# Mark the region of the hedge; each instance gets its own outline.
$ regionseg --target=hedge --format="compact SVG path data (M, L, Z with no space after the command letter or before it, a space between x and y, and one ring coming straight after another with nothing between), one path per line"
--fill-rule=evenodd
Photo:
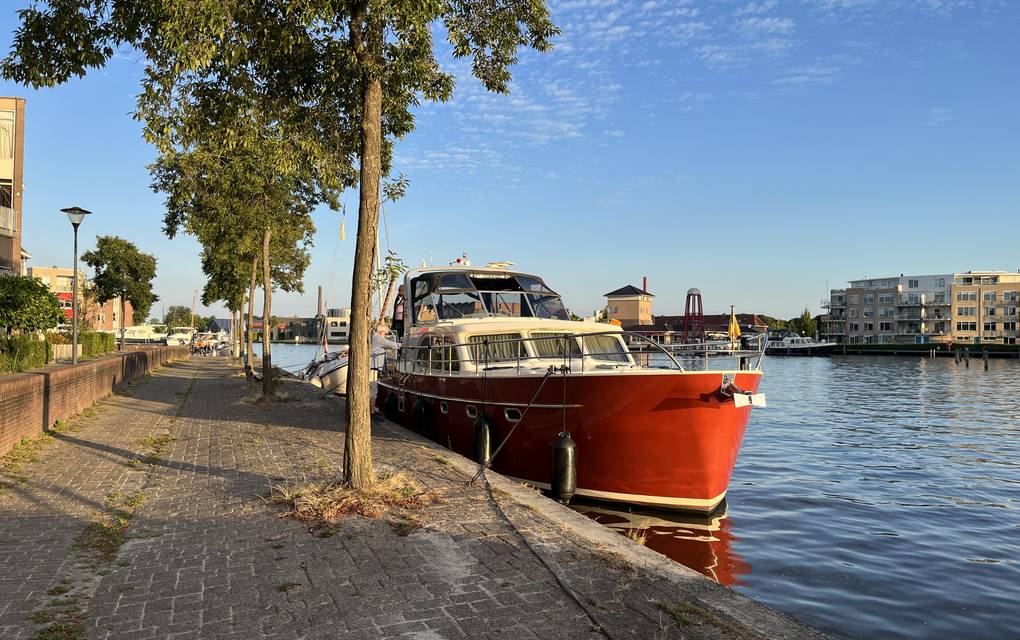
M45 340L40 340L31 335L20 335L16 336L0 336L0 372L19 372L44 366L52 362L52 346Z
M108 333L96 332L84 332L79 335L79 343L82 348L81 357L86 358L104 354L116 350L116 341L114 335Z

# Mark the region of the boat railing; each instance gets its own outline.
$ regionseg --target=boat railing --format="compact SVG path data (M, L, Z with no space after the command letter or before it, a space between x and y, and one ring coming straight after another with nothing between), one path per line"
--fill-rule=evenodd
M567 372L579 373L637 367L684 371L696 368L708 369L709 356L726 355L736 358L740 370L760 370L768 338L763 334L746 339L737 350L728 342L725 351L722 345L708 343L676 345L685 347L681 353L677 353L642 334L628 331L572 332L550 331L548 335L505 338L480 336L480 340L454 342L452 335L431 333L426 344L401 346L397 359L397 370L405 374L444 372L450 375L463 375L473 370L476 375L484 375L488 372L512 370L519 373L524 369L532 370L552 366ZM612 343L599 339L607 336L613 338ZM641 346L634 349L635 342Z

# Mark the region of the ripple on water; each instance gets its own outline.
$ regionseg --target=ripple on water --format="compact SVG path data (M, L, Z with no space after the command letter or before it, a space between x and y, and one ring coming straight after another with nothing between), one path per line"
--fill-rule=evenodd
M728 585L833 634L850 637L931 638L953 637L988 638L1018 637L1016 608L1020 594L1020 405L1013 397L1020 374L1020 362L993 359L987 372L981 367L966 368L950 359L873 357L767 358L762 390L768 395L769 408L753 412L729 492L727 511L710 535L691 535L691 524L659 517L647 544ZM642 522L625 513L626 526L640 528Z

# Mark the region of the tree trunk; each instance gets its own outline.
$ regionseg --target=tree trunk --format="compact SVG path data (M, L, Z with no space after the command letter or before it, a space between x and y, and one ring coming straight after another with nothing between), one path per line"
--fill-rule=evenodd
M365 32L367 1L363 0L356 5L352 16L351 37L356 54L363 67L362 72L363 111L361 117L360 179L359 212L352 287L347 409L347 424L343 464L344 478L349 487L356 490L370 487L375 481L371 452L370 343L372 312L372 275L377 237L381 172L381 127L382 89L379 70L372 68L378 60L382 44L382 28L369 26ZM371 42L363 41L366 34Z
M252 333L253 325L253 307L258 261L258 254L253 255L250 274L250 284L248 296L248 301L247 320L245 329L246 339L246 359L245 372L246 380L249 385L253 383L253 337Z
M273 393L273 381L270 344L270 329L269 325L271 314L271 302L272 292L270 268L270 252L271 228L267 227L264 232L262 247L263 293L264 291L262 326L263 324L262 339L262 360L263 396L268 399Z

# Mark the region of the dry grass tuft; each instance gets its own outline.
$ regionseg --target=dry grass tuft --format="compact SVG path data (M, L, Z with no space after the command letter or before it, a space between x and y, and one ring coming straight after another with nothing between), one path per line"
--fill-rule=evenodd
M636 543L643 546L646 544L648 536L648 532L640 529L627 529L625 534L627 538Z
M409 512L419 510L441 498L438 494L422 485L406 473L396 473L381 479L368 490L355 491L339 483L313 483L295 486L287 485L273 485L268 499L270 503L284 506L287 510L279 515L305 522L317 522L332 527L345 517L352 515L374 518L389 516L396 522L411 522L418 526L418 518L410 516Z

